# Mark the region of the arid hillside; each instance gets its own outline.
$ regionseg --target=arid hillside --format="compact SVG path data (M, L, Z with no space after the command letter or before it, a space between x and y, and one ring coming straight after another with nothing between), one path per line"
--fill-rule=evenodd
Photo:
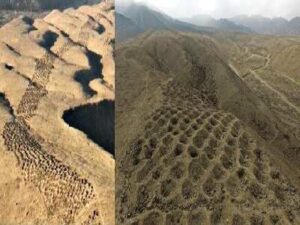
M67 9L63 11L54 10L42 19L33 20L27 17L20 17L1 27L0 32L0 164L0 223L8 225L67 224L80 224L84 225L97 224L114 224L114 161L113 157L114 147L114 62L113 58L114 28L114 5L108 2L92 6L82 6L77 9Z
M136 38L121 44L116 48L117 94L116 128L117 190L117 220L119 224L142 225L176 224L233 225L296 225L300 224L299 165L299 141L297 133L299 119L299 107L294 103L299 95L299 85L296 77L297 65L287 66L296 60L293 54L297 56L297 38L289 43L292 50L280 55L289 38L275 38L273 47L267 42L273 38L269 37L218 32L208 35L203 34L163 31L144 33ZM251 49L253 43L261 44L265 51L259 48ZM267 67L270 74L262 73ZM271 87L276 84L282 89ZM280 63L282 56L286 61ZM245 77L244 73L252 73Z
M268 140L278 151L284 154L284 158L287 158L288 164L293 163L298 169L300 165L299 161L300 141L300 76L299 78L300 68L299 60L300 52L300 38L286 36L276 37L268 36L236 35L220 34L216 36L218 47L223 50L223 54L227 55L226 62L229 66L238 76L261 100L268 108L275 119L274 123L276 131Z

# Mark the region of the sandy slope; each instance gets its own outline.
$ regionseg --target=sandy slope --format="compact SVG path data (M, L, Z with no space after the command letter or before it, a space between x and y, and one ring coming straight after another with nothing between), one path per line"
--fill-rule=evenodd
M1 224L12 225L21 224L114 224L114 158L101 147L95 144L82 132L71 127L63 121L62 115L65 110L76 106L90 104L103 101L114 101L114 63L112 55L114 35L114 6L110 3L102 3L94 6L83 6L77 9L68 9L62 12L56 10L52 12L43 19L32 20L24 17L18 18L3 26L0 30L0 92L2 96L0 103L0 156L1 171L0 176L0 218Z

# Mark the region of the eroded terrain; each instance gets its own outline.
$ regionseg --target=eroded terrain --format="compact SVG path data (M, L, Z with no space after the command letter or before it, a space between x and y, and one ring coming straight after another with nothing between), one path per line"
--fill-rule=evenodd
M261 94L242 78L240 70L229 66L232 58L227 55L225 44L210 36L169 32L149 32L129 42L117 46L116 57L118 78L117 83L118 92L116 141L117 149L117 219L120 224L140 225L169 224L203 224L256 225L291 224L296 225L300 223L299 169L297 165L298 154L292 155L297 159L289 161L288 144L284 150L280 144L285 143L282 139L286 132L291 132L293 128L287 128L276 119L279 117L261 96ZM264 67L264 58L261 63L254 65ZM286 116L293 116L293 111L289 111ZM122 90L128 92L126 96L122 95ZM294 144L300 144L295 139Z
M114 35L114 5L108 2L92 6L83 6L76 9L68 9L63 12L56 10L41 19L33 20L27 17L20 17L3 26L0 30L0 91L1 95L0 108L1 112L0 123L0 163L1 167L0 198L0 222L6 224L114 224L114 160L112 155L107 152L106 146L97 145L89 138L89 134L71 127L62 118L65 111L79 106L83 107L107 101L114 102L114 63L112 54ZM106 135L104 130L108 127L98 127L102 130L101 135Z

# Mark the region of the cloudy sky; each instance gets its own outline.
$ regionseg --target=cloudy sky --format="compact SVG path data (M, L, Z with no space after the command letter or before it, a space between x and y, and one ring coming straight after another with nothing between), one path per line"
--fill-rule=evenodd
M138 2L142 2L157 8L171 16L180 18L185 17L189 17L193 15L202 14L207 14L212 16L216 18L224 18L242 14L251 15L261 15L269 17L284 17L289 19L296 16L300 16L300 0L132 0ZM117 4L120 4L131 0L116 0Z

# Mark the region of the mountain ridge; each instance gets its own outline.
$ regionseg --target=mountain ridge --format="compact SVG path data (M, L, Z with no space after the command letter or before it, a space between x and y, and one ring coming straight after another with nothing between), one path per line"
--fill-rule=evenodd
M300 35L300 17L295 17L289 20L282 17L278 17L270 18L258 15L249 16L243 15L239 15L231 18L228 18L228 20L240 25L246 26L258 33L262 34L275 35Z
M208 15L198 15L190 18L183 18L182 20L196 25L203 26L213 27L221 30L237 32L251 33L255 32L246 26L238 25L231 21L227 19L223 18L218 20Z
M179 31L212 32L224 31L242 33L253 33L269 35L300 35L300 17L296 17L289 20L281 17L270 18L258 15L249 16L245 15L239 15L229 18L224 18L216 19L208 15L196 15L189 18L182 18L176 19L171 16L166 14L160 10L150 7L146 4L133 2L124 5L120 4L116 11L134 22L139 29L143 32L150 29L174 29Z
M210 24L194 24L189 21L185 21L178 19L172 17L158 10L153 9L144 4L138 3L132 3L125 6L121 5L122 6L117 7L117 12L119 16L119 20L125 20L122 22L117 20L117 25L116 29L119 31L117 35L119 40L124 40L130 37L133 37L139 34L148 30L152 30L165 29L181 31L188 32L216 32L224 30L235 32L239 32L252 33L251 29L241 26L236 25L228 20L224 20L216 21L214 25ZM130 30L136 31L130 34L123 26L122 28L122 23L130 26ZM125 33L123 36L123 32ZM131 22L128 21L131 20Z

